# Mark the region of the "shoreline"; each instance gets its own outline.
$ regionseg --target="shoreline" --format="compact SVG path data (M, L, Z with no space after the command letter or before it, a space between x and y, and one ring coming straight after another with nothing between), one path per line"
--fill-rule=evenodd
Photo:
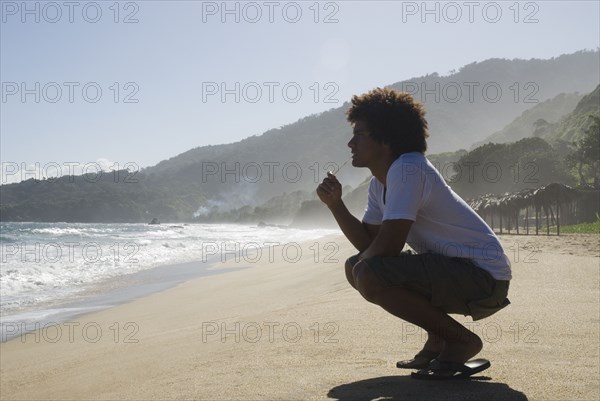
M133 301L155 293L164 291L196 278L224 273L247 267L257 261L255 257L248 260L252 254L261 253L268 248L267 243L274 249L275 242L252 243L248 246L236 242L234 249L228 249L224 242L209 241L203 259L186 262L174 262L141 270L128 274L112 277L88 284L68 295L64 295L52 300L44 301L36 305L4 311L0 314L0 343L2 343L46 325L62 324L70 319ZM291 240L285 243L276 243L277 246L299 244ZM327 234L314 240L319 241L335 234ZM227 259L227 263L222 263L221 258ZM233 259L237 263L228 263Z
M16 313L3 314L0 319L0 343L10 341L30 332L50 326L60 325L70 320L137 300L175 287L190 280L216 274L222 274L239 269L234 267L220 270L210 268L218 261L211 260L205 262L201 261L170 264L136 272L125 276L114 277L92 285L80 292L58 301L40 305L34 308L16 311Z
M323 239L317 262L308 242L302 258L292 264L277 254L272 262L263 260L250 268L193 279L171 288L102 311L90 313L62 326L62 336L57 336L57 327L2 343L0 364L2 399L212 399L349 400L387 398L402 400L465 399L518 400L597 399L600 394L598 339L600 321L598 253L596 247L588 249L585 240L577 248L575 236L564 243L578 252L571 256L545 237L535 238L536 256L512 260L514 277L509 294L511 305L492 317L478 322L455 316L484 339L484 348L479 357L490 359L493 366L484 373L490 380L447 383L425 383L411 379L408 371L395 369L395 361L413 356L423 344L423 333L416 327L395 318L364 300L345 280L342 262L355 251L342 236ZM327 241L337 244L333 260L327 260L324 246ZM507 249L523 238L500 237ZM218 263L215 270L232 266Z

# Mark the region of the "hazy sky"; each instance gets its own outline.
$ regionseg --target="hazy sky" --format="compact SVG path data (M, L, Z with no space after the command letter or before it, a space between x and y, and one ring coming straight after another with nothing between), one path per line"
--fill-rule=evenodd
M445 75L466 64L491 58L550 58L584 49L599 48L599 1L469 1L447 2L359 1L301 1L213 2L191 1L1 1L0 58L2 90L0 155L3 163L3 183L36 176L14 169L38 164L49 176L56 176L56 166L77 169L89 165L102 165L148 167L197 146L234 142L291 123L305 116L340 106L354 94L381 86L435 72Z

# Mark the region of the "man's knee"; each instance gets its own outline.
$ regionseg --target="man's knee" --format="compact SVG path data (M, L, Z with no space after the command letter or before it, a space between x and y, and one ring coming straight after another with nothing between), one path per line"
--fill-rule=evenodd
M351 285L353 287L356 289L356 285L354 281L353 272L354 265L358 262L358 258L356 257L352 257L348 259L347 259L345 263L345 271L346 277L348 281Z
M373 303L377 303L377 299L383 288L382 284L380 280L371 269L367 263L361 261L353 266L352 274L356 288L366 300Z

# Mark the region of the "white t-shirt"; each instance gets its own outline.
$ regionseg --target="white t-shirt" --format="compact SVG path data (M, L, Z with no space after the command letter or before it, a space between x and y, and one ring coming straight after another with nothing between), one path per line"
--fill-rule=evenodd
M367 207L362 221L368 224L379 225L385 220L404 219L413 221L406 242L418 253L432 252L454 257L463 257L471 259L478 266L486 270L497 280L511 280L511 265L497 237L481 217L448 186L442 176L422 153L413 152L401 155L391 166L386 176L387 188L374 177L370 180Z

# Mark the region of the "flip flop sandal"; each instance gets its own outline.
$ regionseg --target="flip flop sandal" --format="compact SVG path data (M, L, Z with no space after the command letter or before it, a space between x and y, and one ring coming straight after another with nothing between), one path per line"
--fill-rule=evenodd
M450 380L465 379L470 377L474 374L485 370L491 366L490 361L485 359L474 359L463 364L454 362L445 361L441 361L434 359L429 364L427 368L410 374L412 378L424 380Z
M416 354L413 359L400 361L396 363L397 368L406 369L424 369L428 368L431 361L439 356L439 352L432 351L428 350L423 350Z

